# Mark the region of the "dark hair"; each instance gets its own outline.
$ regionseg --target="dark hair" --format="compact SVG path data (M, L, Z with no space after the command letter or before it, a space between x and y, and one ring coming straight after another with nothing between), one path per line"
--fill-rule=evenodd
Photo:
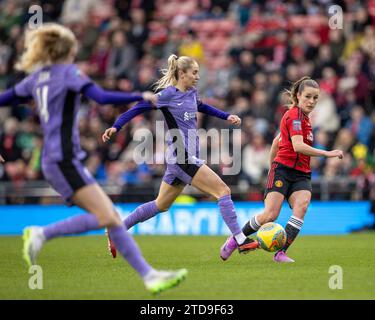
M298 105L298 101L297 94L298 94L302 93L306 86L307 87L312 87L318 89L319 89L319 86L317 82L309 77L305 76L293 83L290 89L291 90L286 90L286 91L289 96L290 102L287 106L289 107L287 108L291 108Z

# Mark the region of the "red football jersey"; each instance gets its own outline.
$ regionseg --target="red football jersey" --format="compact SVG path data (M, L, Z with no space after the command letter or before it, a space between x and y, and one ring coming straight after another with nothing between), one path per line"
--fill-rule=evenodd
M312 129L309 117L303 113L299 107L295 106L286 112L283 117L280 124L280 133L279 148L274 161L295 169L301 171L308 173L311 172L310 163L310 156L295 152L293 148L291 137L295 135L302 135L304 143L312 147L313 137Z

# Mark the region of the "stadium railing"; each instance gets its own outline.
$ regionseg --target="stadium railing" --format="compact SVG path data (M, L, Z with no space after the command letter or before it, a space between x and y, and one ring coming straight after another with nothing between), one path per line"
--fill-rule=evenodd
M61 203L59 196L50 186L47 181L26 181L16 184L12 182L4 181L0 182L0 204L15 204L38 203ZM332 200L366 200L366 191L358 187L357 179L344 177L336 177L332 178L318 178L312 180L313 190L313 199L325 201ZM136 185L101 184L106 193L115 201L122 202L144 202L152 200L157 196L158 190L161 182L156 180L151 183ZM252 185L246 184L231 185L232 197L237 200L260 200L263 192L263 184ZM188 185L184 190L184 194L192 196L198 199L207 199L207 197L198 190Z

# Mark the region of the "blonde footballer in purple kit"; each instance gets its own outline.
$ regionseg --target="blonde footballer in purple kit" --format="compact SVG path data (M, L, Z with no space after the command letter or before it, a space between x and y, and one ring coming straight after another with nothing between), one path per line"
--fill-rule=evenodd
M86 76L81 73L73 62L77 52L77 42L75 36L69 29L57 24L44 24L40 28L27 32L25 39L26 48L17 66L21 70L30 74L26 78L12 88L0 95L0 105L7 105L34 99L36 103L44 135L44 143L42 157L42 168L44 176L69 204L75 204L90 213L76 216L44 227L34 226L25 228L23 237L24 241L24 257L29 265L36 264L36 258L45 242L59 236L70 234L77 234L105 227L108 231L119 252L142 278L147 289L153 293L157 293L173 287L185 278L187 273L186 268L175 271L159 271L152 268L144 259L137 245L124 226L110 199L99 186L81 161L85 155L80 146L78 123L78 114L80 95L82 94L101 104L122 104L145 99L150 100L154 99L154 95L148 91L141 95L110 91L106 91L95 84Z
M160 188L158 197L153 201L144 204L135 209L123 222L128 229L135 224L149 219L159 213L168 210L178 196L182 191L186 184L190 184L205 193L209 194L217 199L222 217L235 239L235 245L241 254L258 248L258 243L244 235L238 223L230 189L215 172L210 169L199 157L199 140L197 130L196 112L202 112L228 121L233 124L240 125L240 118L217 109L200 101L195 87L199 79L199 64L193 59L186 56L178 57L172 54L168 59L168 69L164 71L164 75L156 84L156 90L163 89L157 95L157 101L156 108L163 113L167 130L173 131L168 140L168 149L166 157L167 167ZM118 131L135 116L147 110L155 109L150 103L140 102L134 107L120 116L116 121L112 128L107 129L103 135L103 141L109 140L112 135ZM109 247L114 257L117 255L115 247L109 236Z

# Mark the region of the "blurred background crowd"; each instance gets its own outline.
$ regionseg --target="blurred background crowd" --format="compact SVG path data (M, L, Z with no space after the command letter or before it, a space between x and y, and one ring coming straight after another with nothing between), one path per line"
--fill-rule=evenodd
M222 176L231 187L235 198L245 200L262 200L262 194L269 165L269 149L285 109L286 98L282 91L301 76L310 76L319 82L321 89L320 99L312 116L314 131L314 146L323 149L342 149L345 153L345 160L312 158L312 172L315 199L367 199L375 196L375 89L375 1L348 0L344 1L316 0L292 1L264 0L154 0L44 0L38 1L0 0L0 91L12 86L24 76L14 72L13 66L23 47L23 32L31 15L27 10L35 3L43 8L43 22L56 21L72 28L80 43L77 63L82 70L104 88L128 91L146 91L160 76L160 68L165 67L168 56L173 53L190 56L199 61L201 79L198 87L202 100L242 118L242 139L232 143L241 143L242 152L232 157L241 157L242 167L238 175ZM164 165L137 165L133 160L133 151L136 144L132 141L133 133L141 127L155 132L155 120L162 120L162 115L155 111L138 116L109 143L103 144L100 137L104 130L112 125L117 116L132 106L100 106L83 98L80 118L81 142L88 155L85 161L89 169L101 183L121 187L126 200L141 201L141 197L149 194L153 197L164 171ZM7 161L0 169L1 183L18 187L43 179L40 166L40 157L43 141L34 106L0 107L0 152ZM343 11L343 29L330 28L330 5L340 5ZM228 128L228 123L200 114L198 118L200 128ZM225 164L211 165L208 157L207 163L220 174ZM214 151L219 151L211 141L201 141ZM154 153L158 160L163 154Z

